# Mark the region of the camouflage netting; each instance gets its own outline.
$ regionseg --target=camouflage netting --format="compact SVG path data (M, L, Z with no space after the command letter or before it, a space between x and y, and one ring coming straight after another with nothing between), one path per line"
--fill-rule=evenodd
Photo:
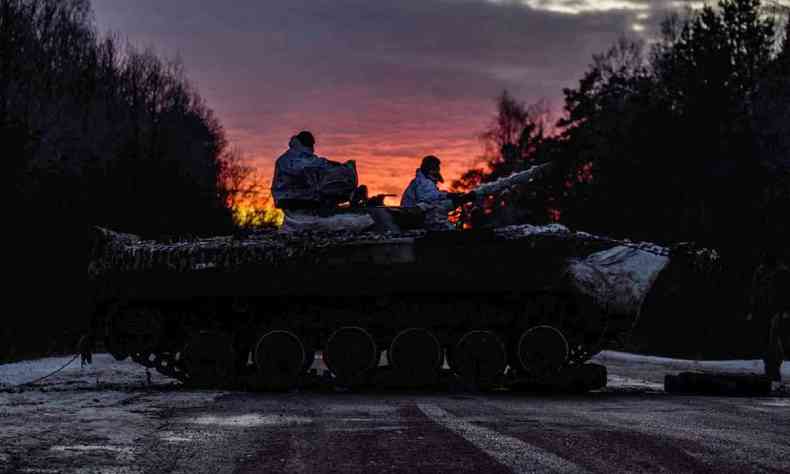
M186 272L210 269L230 270L246 264L264 264L275 266L300 258L318 258L329 248L350 243L392 240L393 236L371 233L351 233L345 232L323 233L296 233L268 231L253 234L243 239L230 236L191 240L172 243L164 243L152 241L143 241L134 236L117 233L96 227L93 231L99 243L89 254L88 275L89 279L98 277L109 271L127 271L166 270L176 272ZM398 239L416 238L424 232L409 232L397 236Z
M112 263L116 256L125 252L126 246L139 242L140 238L130 234L125 234L94 226L88 226L88 279L96 278L112 267Z
M248 264L263 264L275 266L300 258L318 258L329 248L356 243L411 239L416 240L425 235L424 231L413 231L396 235L369 233L336 232L332 233L291 233L272 231L257 233L243 239L228 236L171 243L144 241L133 235L118 233L92 226L89 230L89 251L88 278L95 278L109 271L142 271L160 269L177 272L197 271L207 269L229 269ZM674 252L690 250L681 246L671 249L652 244L618 240L572 231L561 225L555 224L546 226L519 225L494 230L496 238L508 241L550 236L557 238L566 238L581 242L596 242L608 247L625 247L668 259ZM716 254L699 254L693 261L710 263Z

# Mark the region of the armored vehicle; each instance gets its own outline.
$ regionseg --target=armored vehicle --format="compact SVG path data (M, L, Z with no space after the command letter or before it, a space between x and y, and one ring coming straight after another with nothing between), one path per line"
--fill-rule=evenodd
M303 383L316 354L320 352L335 384L351 387L372 383L384 370L403 386L433 385L443 374L484 389L512 381L541 381L584 372L585 364L602 349L620 347L636 323L646 302L654 293L702 284L701 267L713 257L686 246L667 247L590 235L555 224L544 226L523 225L484 230L450 231L419 230L392 234L361 232L262 232L242 237L222 237L170 243L151 242L97 227L89 227L89 299L108 350L118 359L128 358L195 386L217 386L241 380L261 389L286 389ZM587 389L605 385L605 371L593 370L598 381Z

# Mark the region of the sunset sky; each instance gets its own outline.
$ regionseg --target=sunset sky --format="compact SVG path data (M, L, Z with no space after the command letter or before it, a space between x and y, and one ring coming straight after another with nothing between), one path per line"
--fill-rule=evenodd
M668 11L688 9L689 2L641 0L242 0L225 1L178 0L92 0L100 30L116 32L141 48L150 47L166 56L181 58L192 81L226 127L230 141L249 157L269 180L275 158L285 150L292 134L305 128L313 131L318 139L317 153L338 161L357 160L362 180L375 192L400 194L425 153L442 157L448 182L473 165L482 151L477 137L492 117L495 98L504 88L526 103L546 99L556 111L561 109L562 87L574 86L595 53L605 51L621 34L649 38Z

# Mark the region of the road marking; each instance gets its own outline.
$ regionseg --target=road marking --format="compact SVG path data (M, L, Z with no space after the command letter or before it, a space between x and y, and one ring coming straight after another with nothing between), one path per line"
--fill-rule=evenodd
M554 454L512 437L503 435L499 433L463 420L432 404L418 404L418 408L432 420L459 435L490 456L516 473L575 473L586 472L583 468Z

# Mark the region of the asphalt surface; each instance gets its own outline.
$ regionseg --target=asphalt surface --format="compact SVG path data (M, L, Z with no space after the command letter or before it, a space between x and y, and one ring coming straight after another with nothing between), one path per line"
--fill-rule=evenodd
M0 472L203 473L338 472L712 472L790 472L790 398L783 396L760 398L695 397L666 395L659 385L664 370L644 364L612 360L610 364L610 388L586 395L561 395L402 392L350 393L313 392L278 394L188 391L156 377L149 386L144 373L130 365L113 366L112 371L65 374L38 389L10 390L0 394Z

